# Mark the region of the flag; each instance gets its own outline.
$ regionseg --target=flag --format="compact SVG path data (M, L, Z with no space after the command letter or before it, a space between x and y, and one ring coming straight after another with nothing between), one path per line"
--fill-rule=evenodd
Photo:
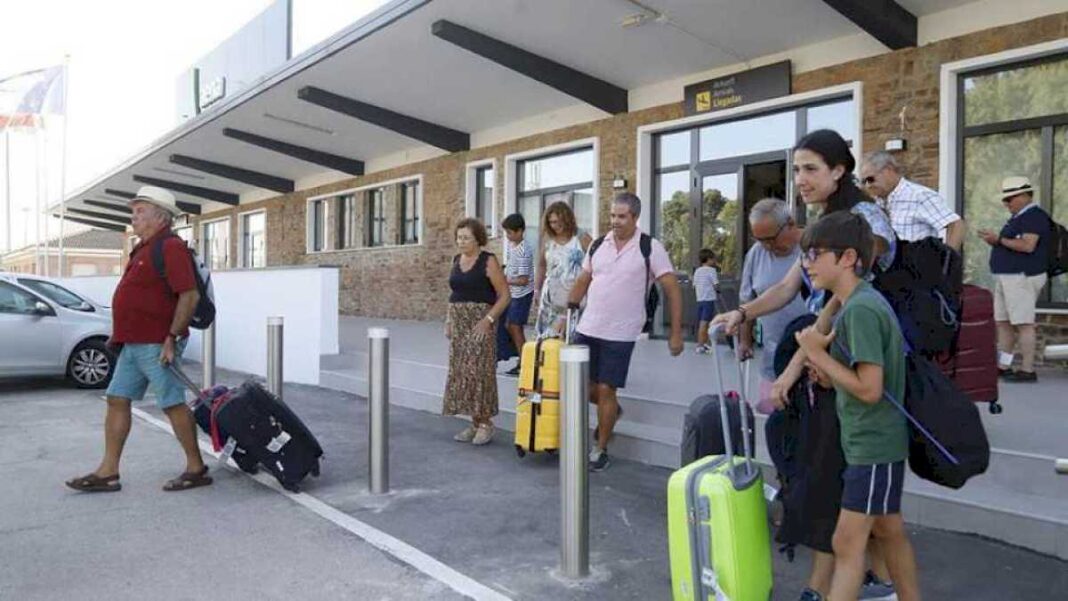
M35 128L39 126L39 117L45 113L56 114L64 114L64 66L58 66L26 72L0 80L0 131L7 127L22 127Z

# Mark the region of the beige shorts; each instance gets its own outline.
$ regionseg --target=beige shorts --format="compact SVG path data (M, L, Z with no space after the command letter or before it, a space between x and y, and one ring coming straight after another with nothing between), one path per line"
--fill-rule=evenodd
M994 274L994 313L995 321L1003 322L1007 321L1014 325L1026 325L1035 323L1035 312L1037 300L1047 281L1047 274L1028 276L1021 274Z

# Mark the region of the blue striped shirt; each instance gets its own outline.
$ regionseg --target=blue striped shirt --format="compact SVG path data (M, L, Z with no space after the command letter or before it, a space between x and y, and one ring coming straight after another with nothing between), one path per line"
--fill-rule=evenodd
M532 246L524 239L517 246L506 240L505 244L506 262L504 271L506 279L510 280L525 276L529 279L526 285L509 285L511 298L520 298L532 293L534 288L534 255Z

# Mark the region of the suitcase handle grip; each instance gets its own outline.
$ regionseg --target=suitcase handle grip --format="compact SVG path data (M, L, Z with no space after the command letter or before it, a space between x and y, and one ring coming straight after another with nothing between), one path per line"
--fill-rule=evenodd
M727 395L720 360L719 346L716 339L721 330L725 330L725 324L720 323L709 325L709 338L713 351L713 362L720 393L721 402L719 404L724 441L728 465L733 475L734 455L727 404ZM740 337L736 335L736 339L734 356L738 371L740 385L739 390L740 397L739 408L740 425L746 469L746 480L750 479L754 473L752 462L753 451L749 445L747 410L752 414L752 409L749 404L746 390L747 384L739 351L740 347Z

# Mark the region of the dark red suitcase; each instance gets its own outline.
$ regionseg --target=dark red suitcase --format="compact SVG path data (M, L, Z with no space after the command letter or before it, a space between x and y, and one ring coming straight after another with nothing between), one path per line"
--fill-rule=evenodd
M961 324L956 342L950 351L936 355L935 362L960 390L968 395L973 401L989 403L990 412L994 414L1000 413L1002 409L998 401L998 377L996 333L993 311L993 297L989 290L977 286L965 284L962 296Z

